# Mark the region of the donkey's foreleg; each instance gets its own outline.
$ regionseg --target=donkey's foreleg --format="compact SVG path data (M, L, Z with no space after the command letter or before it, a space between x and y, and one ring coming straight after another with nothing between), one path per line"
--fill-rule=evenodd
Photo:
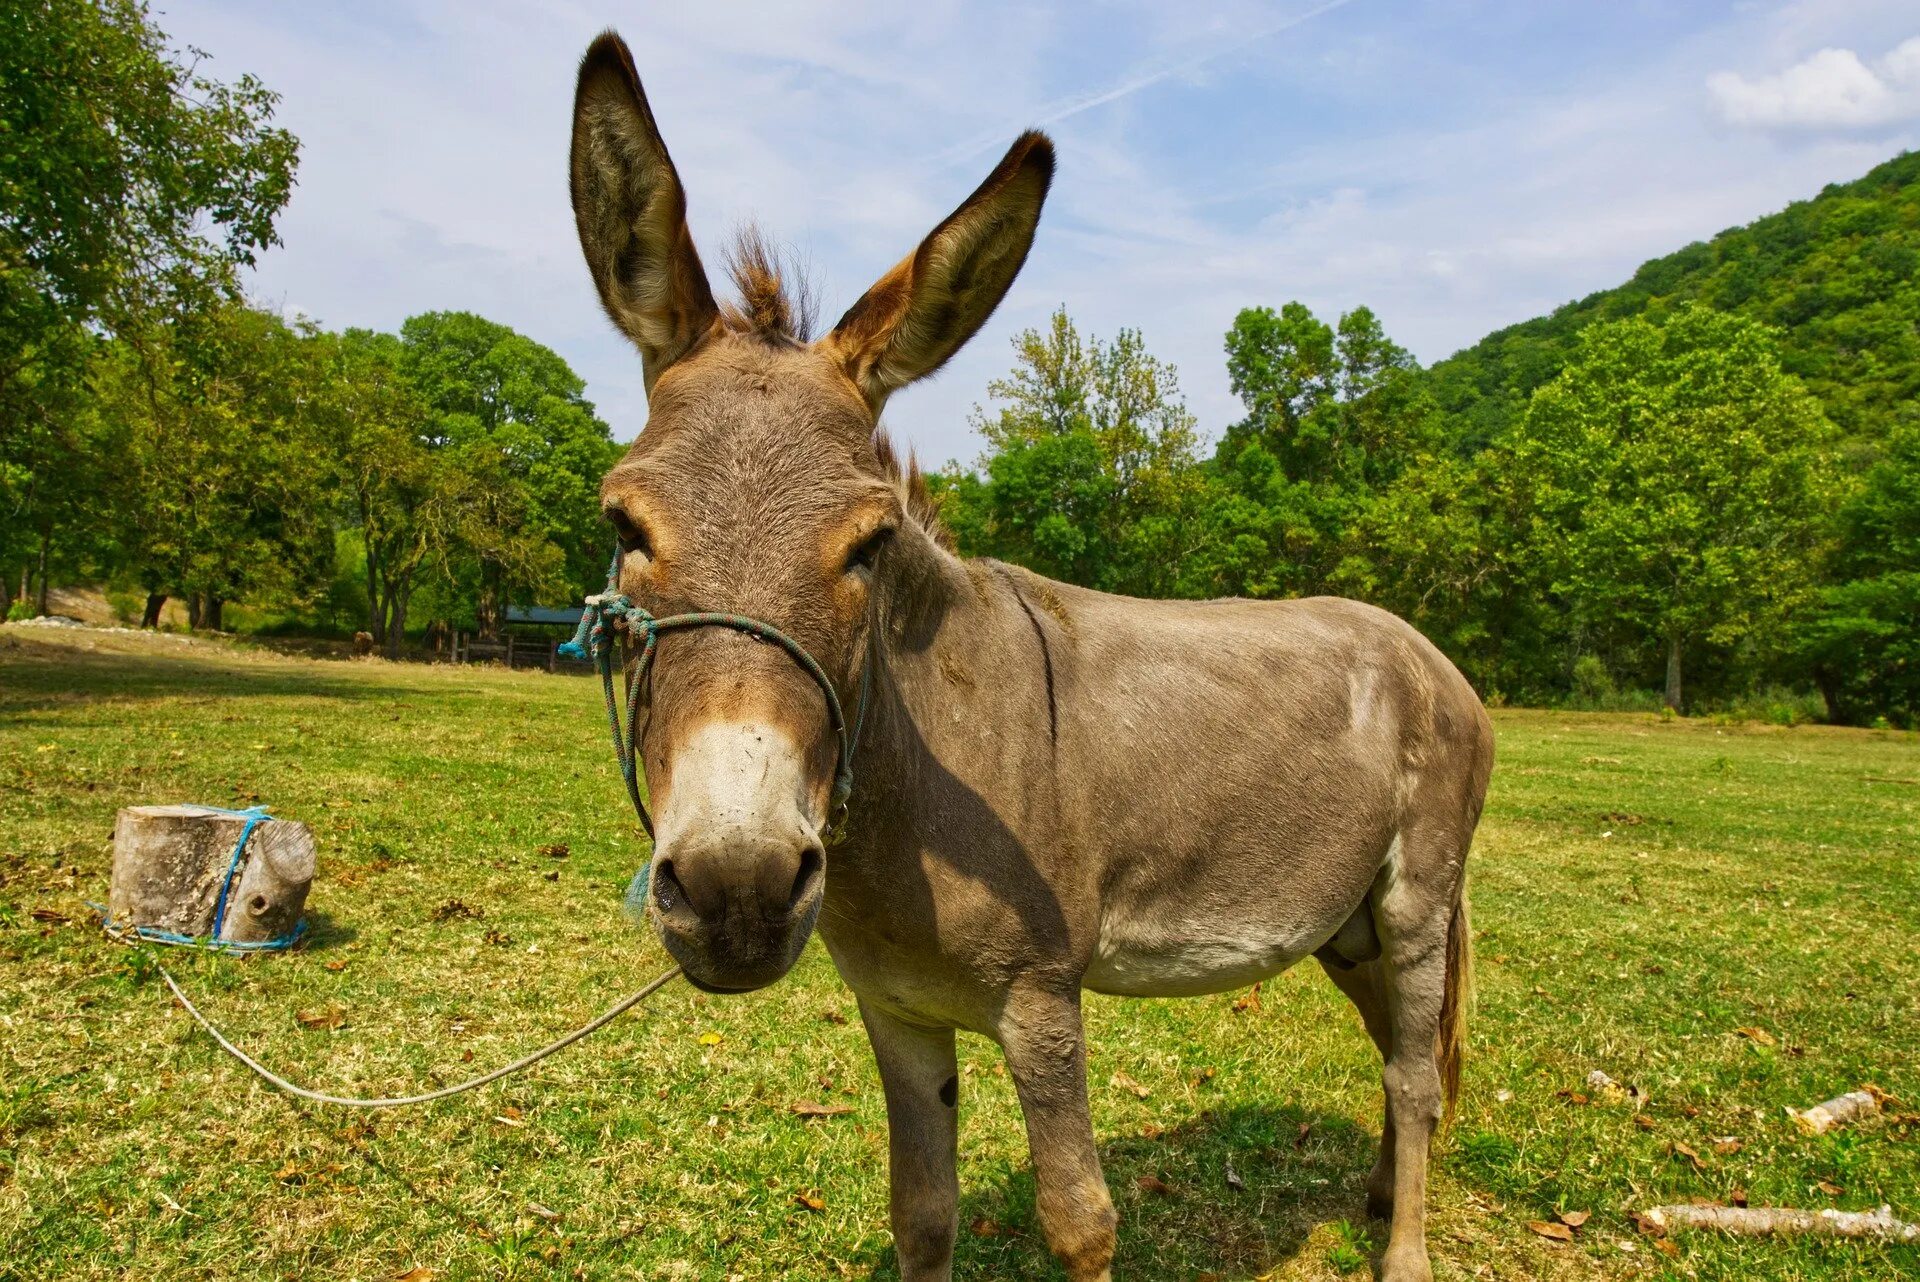
M1016 992L1010 994L995 1034L1002 1045L1024 1114L1037 1186L1037 1212L1046 1240L1073 1282L1106 1282L1114 1249L1116 1216L1095 1148L1086 1089L1085 1046L1078 993Z
M903 1282L945 1282L950 1276L957 1221L958 1195L956 1140L958 1083L954 1032L951 1028L931 1029L905 1023L861 1001L860 1009L882 1078L889 1125L891 1223Z

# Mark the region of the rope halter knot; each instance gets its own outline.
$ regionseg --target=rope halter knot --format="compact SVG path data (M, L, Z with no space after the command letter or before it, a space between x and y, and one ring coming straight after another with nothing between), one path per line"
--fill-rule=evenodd
M650 813L641 796L637 736L639 699L646 685L661 632L706 627L728 628L781 648L817 684L825 699L829 722L837 742L838 752L825 839L830 846L842 840L853 783L853 758L860 730L859 721L849 730L837 691L824 670L800 643L772 624L743 615L698 611L658 618L617 590L619 559L616 554L607 591L585 598L583 614L574 638L558 649L563 656L593 662L601 676L614 748L632 804L649 839L655 834ZM639 657L626 676L626 725L623 729L613 686L614 632L625 631L629 645L639 645ZM859 714L863 722L868 688L868 672L862 670ZM644 886L645 868L635 886Z

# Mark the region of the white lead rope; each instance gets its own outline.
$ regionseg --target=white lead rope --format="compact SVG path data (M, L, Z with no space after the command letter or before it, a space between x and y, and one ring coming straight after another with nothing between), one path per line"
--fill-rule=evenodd
M196 1008L163 966L158 971L181 1005L220 1046L280 1091L318 1103L355 1108L390 1108L430 1102L471 1090L522 1070L597 1031L649 997L683 972L677 964L579 1029L518 1060L467 1081L427 1093L396 1098L347 1098L303 1088L277 1075L232 1043Z

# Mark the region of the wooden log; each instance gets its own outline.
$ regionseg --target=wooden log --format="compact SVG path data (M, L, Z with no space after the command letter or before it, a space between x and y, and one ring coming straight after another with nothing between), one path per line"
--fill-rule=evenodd
M215 934L215 910L247 818L191 805L123 807L116 821L109 909L115 925L148 927L197 938ZM288 935L299 921L315 868L314 838L303 823L265 818L254 826L229 892L225 917L216 937L227 942L260 942Z
M1741 1208L1722 1206L1673 1205L1652 1207L1644 1213L1645 1220L1663 1232L1674 1228L1709 1229L1742 1236L1801 1235L1875 1239L1905 1243L1920 1242L1920 1226L1896 1219L1887 1204L1872 1212L1845 1212L1832 1209L1812 1210L1772 1207Z
M1814 1135L1824 1134L1829 1130L1877 1113L1881 1107L1879 1097L1871 1090L1859 1090L1830 1099L1805 1110L1788 1110L1798 1126L1806 1133Z

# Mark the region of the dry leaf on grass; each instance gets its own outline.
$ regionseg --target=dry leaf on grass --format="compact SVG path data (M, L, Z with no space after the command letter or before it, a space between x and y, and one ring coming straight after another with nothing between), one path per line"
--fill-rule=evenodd
M808 1192L799 1192L794 1195L794 1202L804 1209L816 1212L824 1211L825 1206L824 1198L816 1193Z
M1005 1231L1001 1225L986 1216L978 1216L971 1221L969 1228L972 1234L979 1237L995 1237L1003 1235Z
M1245 995L1235 1001L1232 1006L1232 1010L1236 1013L1248 1011L1259 1011L1261 1007L1261 1000L1260 996L1261 984L1257 982Z
M391 1275L391 1282L432 1282L437 1275L435 1270L424 1266L416 1267Z
M854 1110L851 1105L836 1103L821 1103L804 1099L794 1101L789 1107L789 1112L803 1118L828 1118L851 1114Z
M37 907L31 910L30 915L33 920L44 923L59 925L68 923L70 919L64 914L52 909L41 907Z
M347 968L348 962L344 959L335 959L323 963L323 969L337 974Z
M1526 1227L1532 1232L1541 1237L1557 1243L1571 1242L1573 1235L1572 1228L1564 1224L1537 1220L1527 1221Z
M532 1214L541 1219L551 1222L558 1222L562 1217L559 1213L537 1202L529 1201L526 1205L526 1209Z
M698 1039L700 1045L709 1047L718 1046L724 1040L721 1033L710 1031L700 1035Z
M1578 1229L1588 1221L1591 1213L1587 1211L1563 1211L1558 1214L1559 1221L1571 1229Z
M1705 1164L1696 1150L1684 1143L1676 1141L1671 1146L1672 1153L1686 1158L1692 1162L1696 1169L1705 1170Z
M442 923L458 919L477 919L485 916L482 910L466 904L457 898L451 898L430 911L429 916L431 920Z
M338 1006L330 1006L322 1009L298 1011L296 1015L297 1022L305 1028L319 1030L328 1030L340 1028L345 1023L345 1009Z
M567 858L570 854L570 846L565 843L553 843L539 846L536 853L549 858L560 859Z
M1777 1044L1776 1039L1763 1028L1748 1026L1734 1029L1736 1035L1748 1039L1758 1046L1772 1047Z
M1142 1175L1135 1180L1136 1187L1143 1192L1164 1196L1172 1195L1173 1190L1171 1186L1155 1175Z
M1152 1090L1125 1073L1116 1071L1110 1079L1110 1085L1128 1091L1143 1100L1149 1098Z

